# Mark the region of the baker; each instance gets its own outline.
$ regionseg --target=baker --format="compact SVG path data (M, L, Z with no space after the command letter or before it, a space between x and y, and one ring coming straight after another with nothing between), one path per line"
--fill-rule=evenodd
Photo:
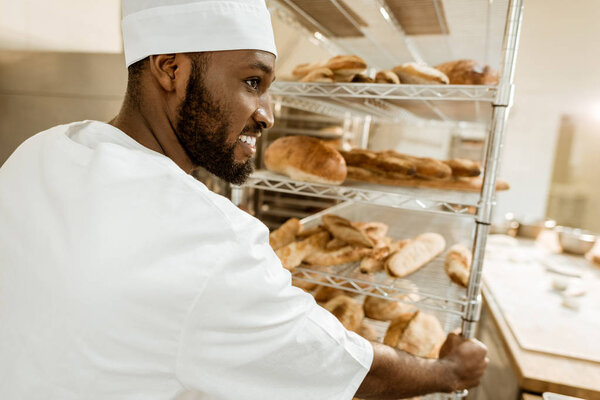
M443 345L440 360L422 359L379 344L371 343L346 329L308 294L290 285L290 277L269 246L267 227L223 197L213 193L189 174L198 165L229 182L241 184L251 172L257 137L274 123L267 91L274 78L276 52L269 14L262 0L201 1L197 0L123 0L123 36L129 83L121 111L111 122L83 121L55 127L29 138L13 153L0 170L0 399L90 400L203 398L226 399L302 399L401 398L432 392L447 392L477 385L487 363L484 345L451 334Z

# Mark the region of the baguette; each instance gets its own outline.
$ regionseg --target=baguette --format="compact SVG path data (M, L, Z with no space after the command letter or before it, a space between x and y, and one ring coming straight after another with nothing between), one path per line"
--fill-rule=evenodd
M442 344L445 338L444 332L439 322L435 316L417 310L415 311L402 314L392 321L388 328L383 342L387 345L407 352L420 357L437 358Z
M371 249L363 247L345 246L345 247L332 251L320 250L307 254L303 261L313 265L327 266L338 265L358 261L370 253Z
M279 258L284 268L291 270L302 263L306 256L323 248L329 239L329 233L325 232L320 232L300 242L294 242L287 245L276 250L276 254Z
M445 271L452 281L463 287L467 287L470 273L472 258L471 251L463 245L459 244L454 244L450 249L446 255L444 265Z
M325 227L332 235L332 236L352 245L370 248L374 246L373 242L365 233L353 226L349 220L332 214L322 216L322 220Z
M386 269L390 275L398 277L404 277L416 271L433 259L445 249L445 242L444 237L436 233L425 233L418 236L388 258L385 265Z
M283 224L277 229L270 233L269 237L269 241L272 248L276 250L293 242L298 234L300 233L302 227L299 220L296 218L290 218Z
M390 300L372 296L367 296L364 301L363 306L365 316L372 319L383 321L391 321L406 313L414 311L416 308L414 305L401 302L396 300L410 301L413 302L419 300L419 296L415 294L402 294L394 296L394 300Z
M481 173L481 169L479 163L471 160L465 159L451 159L443 162L450 167L452 171L452 176L457 177L478 177Z

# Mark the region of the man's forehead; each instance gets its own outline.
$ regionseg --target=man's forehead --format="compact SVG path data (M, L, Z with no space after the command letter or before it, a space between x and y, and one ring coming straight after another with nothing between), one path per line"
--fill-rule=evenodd
M275 65L275 57L272 53L260 50L232 50L228 51L224 51L212 52L211 55L212 61L218 64L230 64L242 68L252 68L261 70L266 73L273 73Z

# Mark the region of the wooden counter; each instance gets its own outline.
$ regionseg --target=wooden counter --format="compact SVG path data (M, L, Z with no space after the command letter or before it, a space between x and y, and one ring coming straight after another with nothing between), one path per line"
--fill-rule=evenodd
M504 357L512 370L515 382L520 392L524 391L536 393L550 392L592 400L600 400L600 363L591 361L524 349L519 343L502 311L503 307L492 294L490 288L484 279L482 290L484 301L479 336L490 347L490 360L499 349L491 349L495 342L501 346L504 354L497 357ZM510 390L510 379L505 379L507 383L497 382L502 379L495 379L498 386L493 390L507 390L511 393L506 398L520 399L522 394L518 393L516 397ZM531 298L529 293L514 293L524 301ZM490 330L494 328L498 335L495 339L490 337ZM592 335L600 341L600 331ZM496 370L507 369L496 366Z

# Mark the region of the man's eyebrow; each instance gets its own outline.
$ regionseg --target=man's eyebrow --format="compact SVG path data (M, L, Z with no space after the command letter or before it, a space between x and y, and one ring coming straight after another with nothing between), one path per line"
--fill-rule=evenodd
M249 66L249 67L254 69L258 69L262 71L267 74L272 74L273 72L273 68L259 61L252 63Z

